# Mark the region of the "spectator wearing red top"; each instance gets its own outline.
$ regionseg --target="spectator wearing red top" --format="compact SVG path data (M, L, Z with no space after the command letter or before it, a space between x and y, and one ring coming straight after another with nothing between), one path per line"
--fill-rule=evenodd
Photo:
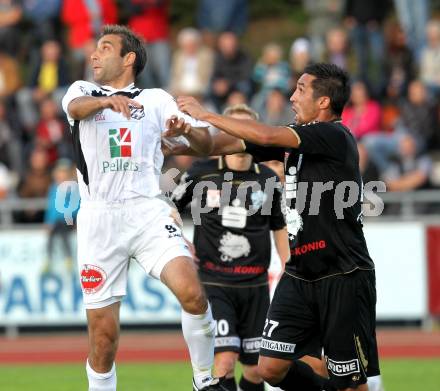
M357 140L361 139L368 134L377 133L381 128L381 108L378 102L370 98L366 84L361 81L357 81L352 84L350 103L344 110L342 114L342 122L350 129Z
M100 31L102 26L106 24L115 24L118 20L118 11L114 0L64 0L62 5L61 16L61 20L68 29L68 44L73 53L75 61L82 65L85 61L86 53L89 52L88 47L95 46L94 39ZM76 75L74 79L82 79L82 75ZM83 69L83 66L74 68L76 69Z
M168 18L169 0L131 0L124 3L124 7L128 7L130 15L128 22L129 27L144 40L146 44L148 65L139 76L138 83L140 87L147 88L162 88L167 89L170 77L171 61L171 52L169 42L169 20Z
M50 166L59 158L59 153L58 149L63 141L64 129L64 124L58 116L57 104L53 99L47 98L40 103L40 120L37 126L35 143L38 147L43 149L47 152L48 162Z

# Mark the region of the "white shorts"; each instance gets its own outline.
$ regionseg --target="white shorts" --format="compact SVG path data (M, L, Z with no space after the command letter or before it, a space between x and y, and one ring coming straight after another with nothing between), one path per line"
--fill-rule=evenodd
M126 293L129 260L133 258L144 268L145 272L155 278L160 280L160 274L166 263L179 256L192 257L182 236L181 230L170 216L170 206L164 201L158 198L150 198L141 197L117 202L82 202L77 220L78 266L85 308L101 308L121 300Z

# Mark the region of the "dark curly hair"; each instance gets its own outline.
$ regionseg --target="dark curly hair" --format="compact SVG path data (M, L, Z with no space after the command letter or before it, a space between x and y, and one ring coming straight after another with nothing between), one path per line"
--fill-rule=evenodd
M341 116L343 109L350 97L350 81L348 73L334 64L324 63L309 64L303 72L316 77L312 82L313 92L314 99L324 96L330 97L330 104L332 112L337 115Z

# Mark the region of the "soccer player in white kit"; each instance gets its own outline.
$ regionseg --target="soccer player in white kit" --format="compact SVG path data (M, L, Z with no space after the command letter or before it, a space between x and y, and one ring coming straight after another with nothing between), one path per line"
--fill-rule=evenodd
M182 307L182 330L189 349L194 374L193 391L224 390L219 379L213 379L211 375L214 353L214 324L210 308L179 226L172 220L170 206L160 198L159 181L163 160L161 142L162 132L168 129L176 136L175 141L185 143L201 153L210 153L211 141L206 124L181 113L172 97L161 89L142 90L135 87L134 80L146 64L146 55L141 40L124 26L105 26L91 59L95 84L78 80L69 88L62 103L71 127L81 196L81 205L78 217L78 263L84 302L87 313L89 337L89 352L86 367L90 391L116 391L115 357L119 338L119 312L121 299L125 296L129 261L132 257L143 267L146 273L163 282L176 296Z

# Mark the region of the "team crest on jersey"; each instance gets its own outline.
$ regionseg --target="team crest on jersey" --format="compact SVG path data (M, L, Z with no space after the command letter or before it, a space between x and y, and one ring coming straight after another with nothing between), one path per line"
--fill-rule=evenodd
M139 120L146 116L145 115L145 114L143 106L139 108L136 107L130 104L129 105L131 116L134 119Z
M97 266L88 264L84 264L81 270L80 275L80 280L83 291L86 294L90 294L95 293L101 289L107 277L104 270Z
M248 256L251 250L250 244L248 240L245 236L232 234L231 232L226 232L220 240L220 245L219 250L221 254L221 260L224 262L230 262L239 257Z

